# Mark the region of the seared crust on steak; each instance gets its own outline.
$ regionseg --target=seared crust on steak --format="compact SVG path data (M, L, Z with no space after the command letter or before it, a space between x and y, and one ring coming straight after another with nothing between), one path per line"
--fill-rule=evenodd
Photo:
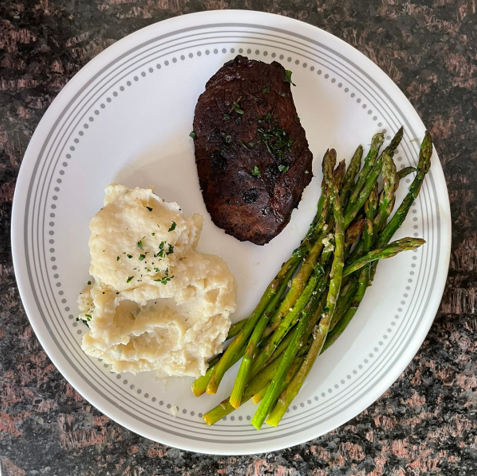
M279 234L289 221L293 210L297 206L304 188L308 185L312 177L312 155L291 94L290 74L277 61L270 64L240 56L225 64L208 82L204 93L200 96L196 107L193 127L194 135L195 155L200 184L206 206L215 224L239 240L263 245Z

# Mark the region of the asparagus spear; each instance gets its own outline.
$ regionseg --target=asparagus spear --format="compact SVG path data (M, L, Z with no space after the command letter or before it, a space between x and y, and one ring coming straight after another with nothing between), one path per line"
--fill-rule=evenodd
M344 224L345 230L355 218L360 209L361 209L368 198L371 192L375 186L375 184L381 172L383 161L382 157L378 158L378 159L366 178L365 182L361 190L355 199L350 199L349 203L345 210L344 217Z
M236 337L230 344L219 361L215 366L206 389L207 394L215 394L225 373L232 365L237 356L249 337L263 313L272 312L276 306L277 302L299 263L299 260L291 261L289 266L284 265L280 271L267 288L258 305L247 322Z
M384 188L381 194L379 204L379 209L376 217L374 217L375 210L373 213L373 233L368 233L367 238L374 240L380 230L381 231L393 209L395 201L395 193L397 181L396 168L392 158L385 149L382 155L383 161L383 184ZM361 241L355 248L352 253L348 256L348 259L351 263L367 251L364 249L364 241ZM366 209L366 205L370 206L370 196L364 209ZM371 249L372 241L368 246L367 250ZM371 219L368 212L368 219ZM377 199L377 190L376 192L376 201Z
M271 408L274 404L281 388L283 380L293 362L294 359L303 341L303 334L311 317L309 313L304 313L297 326L293 331L293 336L289 345L282 356L278 367L267 389L265 396L262 401L252 420L252 424L255 428L260 429Z
M338 193L335 187L328 166L327 171L328 186L332 191L333 212L335 221L335 248L328 293L325 313L313 333L314 340L303 363L295 376L285 390L281 393L273 410L267 419L267 423L272 426L277 426L292 401L298 393L322 348L327 336L332 318L336 308L336 303L340 294L344 261L344 249L345 245L344 228L344 220ZM271 406L277 399L272 387L273 380L266 395L261 404L262 409L257 411L252 422L256 428L260 428Z
M330 324L330 328L329 332L331 332L340 320L346 313L349 308L354 297L358 287L358 283L356 279L352 279L345 285L344 285L340 293L340 294L333 317Z
M362 268L358 282L359 283L358 290L352 303L350 308L344 316L329 335L325 344L324 350L331 346L342 333L354 316L364 296L366 290L372 281L376 270L377 261ZM401 216L399 219L400 223L396 229L402 224L411 206L404 203L412 204L418 193L423 180L430 167L430 160L432 153L432 141L430 136L426 131L426 135L421 146L420 159L419 158L418 168L421 178L417 179L421 182L416 182L416 178L410 188L408 195L413 195L414 199L410 199L402 204L398 211L401 210ZM369 233L374 233L377 227L376 222L373 228L368 227ZM414 170L409 170L411 174ZM389 232L388 236L392 237ZM390 238L386 238L389 242ZM393 228L396 226L394 223Z
M308 324L308 327L305 332L305 336L308 335L310 336L306 345L299 352L297 356L294 361L292 366L287 374L282 386L279 392L280 394L285 390L287 386L296 374L304 360L304 356L307 352L312 342L312 338L311 334L317 322L320 318L322 314L326 299L322 299L320 305L315 312L313 316ZM264 386L263 388L252 397L254 403L257 404L260 402L265 395L268 388L268 386ZM322 297L326 298L326 294Z
M375 188L370 195L364 207L366 216L364 229L363 232L363 243L365 252L369 252L371 249L373 237L373 221L375 217L377 211L378 203L378 185L376 184Z
M230 328L227 336L227 340L231 338L236 336L247 322L248 318L246 318L232 324Z
M283 391L293 378L297 372L304 360L304 355L299 354L295 359L292 364L284 378L280 391ZM253 403L258 404L263 398L265 396L268 389L268 385L265 385L262 389L254 394L252 398Z
M417 197L425 177L429 170L431 163L432 150L433 150L431 135L426 131L425 136L421 145L416 177L409 188L408 193L392 218L380 234L377 241L377 246L380 247L387 244L394 234L404 221L413 203Z
M364 160L364 164L362 168L357 177L357 181L353 188L350 196L348 202L349 203L356 201L357 197L365 183L367 176L373 167L375 163L378 156L379 151L384 141L384 133L377 133L372 137L370 149Z
M269 321L270 316L277 304L276 301L272 306L263 313L254 329L247 345L245 351L234 385L230 398L230 403L234 408L238 408L241 403L245 386L249 380L250 372L254 355L258 344ZM302 294L307 295L307 287ZM277 294L278 299L281 294ZM297 304L300 300L298 298Z
M303 312L311 313L311 320L308 328L306 334L311 333L312 328L319 318L321 314L324 305L324 301L321 296L325 289L326 285L326 278L320 280L320 283L312 294ZM289 345L293 336L293 332L288 332L285 337L268 360L264 361L268 354L261 354L262 358L259 365L255 365L250 373L249 378L253 378L272 362L282 355ZM225 400L228 404L229 399ZM263 352L261 348L259 352ZM257 362L253 363L257 364Z
M397 177L396 172L396 167L392 158L386 151L383 155L383 191L380 197L378 213L374 220L376 231L376 233L381 231L391 213L394 206Z
M315 266L323 247L322 238L328 227L326 219L330 205L329 192L325 187L324 191L327 196L325 199L325 204L322 215L316 226L321 230L321 233L308 254L297 274L293 279L289 290L285 298L282 302L277 312L273 317L270 325L264 334L267 335L275 330L280 324L283 318L294 305L302 292Z
M345 247L350 246L356 242L361 234L365 226L365 219L360 219L353 222L346 231L345 238Z
M402 125L391 141L389 145L385 150L386 153L392 157L393 156L403 137L404 129Z
M382 248L378 248L371 251L365 255L344 267L343 273L343 277L350 275L363 267L377 260L390 258L396 256L398 253L418 248L424 244L425 240L418 238L413 238L407 237L395 241Z
M249 400L253 395L259 391L270 382L279 365L280 361L279 359L273 362L259 373L255 377L247 386L244 393L241 403L242 404ZM212 425L227 415L233 412L236 408L231 405L227 399L202 416L207 425Z
M270 357L288 332L295 323L307 303L314 292L319 292L320 286L325 280L322 274L322 267L318 264L315 269L314 275L310 278L308 283L293 308L287 313L274 332L267 344L253 360L252 375L259 371Z
M345 160L343 160L338 163L338 165L334 171L333 174L336 186L339 190L340 190L344 182L346 171L346 164Z
M361 162L363 154L363 146L359 145L354 154L351 160L347 170L344 178L344 182L340 192L340 199L343 207L345 206L348 200L348 197L355 183L356 176L357 176L361 167Z
M415 167L409 166L398 171L397 174L399 178L399 180L401 180L407 176L411 174L416 172L417 169Z

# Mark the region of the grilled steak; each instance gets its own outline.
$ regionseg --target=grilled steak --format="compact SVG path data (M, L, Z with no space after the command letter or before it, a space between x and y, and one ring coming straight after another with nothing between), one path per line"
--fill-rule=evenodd
M200 184L206 206L215 224L237 239L263 245L279 234L289 221L293 210L297 206L304 188L312 178L312 156L291 95L291 75L277 61L270 64L240 56L225 64L208 82L204 93L200 96L196 107L193 128L196 161Z

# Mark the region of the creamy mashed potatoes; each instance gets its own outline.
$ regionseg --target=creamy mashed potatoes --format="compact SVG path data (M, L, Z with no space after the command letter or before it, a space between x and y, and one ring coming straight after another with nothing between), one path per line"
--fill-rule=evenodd
M112 366L114 372L139 372L153 370L160 376L200 376L207 370L207 360L220 351L230 326L229 315L236 307L236 283L225 262L217 256L204 254L195 251L201 232L202 217L196 214L189 218L183 216L178 204L166 202L153 193L152 189L131 189L113 183L106 188L104 206L91 221L89 246L91 255L90 273L94 279L79 296L80 319L88 323L90 330L83 338L82 347L87 354L101 359Z

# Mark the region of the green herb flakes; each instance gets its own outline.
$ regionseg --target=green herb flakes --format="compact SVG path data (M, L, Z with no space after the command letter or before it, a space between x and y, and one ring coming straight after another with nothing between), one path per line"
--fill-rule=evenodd
M137 243L138 249L139 247L142 251L144 249L143 246L142 240L139 240Z
M169 229L168 228L168 232L172 232L171 231L175 230L175 229L177 225L175 221L173 221Z
M223 115L223 120L225 121L229 121L231 119L230 115L226 114Z
M236 102L235 101L232 105L233 108L236 113L242 115L244 114L244 112L241 108L239 104Z
M166 268L165 273L165 277L156 279L153 281L158 282L159 282L162 284L166 285L170 280L174 278L174 276L169 276L169 272L168 268Z
M197 134L193 131L191 131L189 135L192 139L195 139L196 135Z
M138 258L140 260L138 261L142 261L144 260L146 256L144 254L140 254Z
M280 164L278 167L278 168L281 173L285 173L289 170L289 166L287 166Z
M270 86L263 88L262 92L266 94L269 94L270 92Z
M91 281L88 281L87 284L90 285L91 285Z
M254 166L254 167L251 172L251 174L252 176L260 178L261 176L260 170L259 170L258 166Z
M130 259L133 257L131 254L127 254L127 258Z
M225 141L226 143L230 143L232 138L231 139L231 135L227 135L226 137L225 135Z
M285 82L292 84L293 86L297 86L292 82L291 76L292 78L292 71L288 70L286 70L285 73Z
M146 205L147 210L151 212L154 210L150 207L148 206L147 206Z
M126 282L129 283L134 277L135 276L131 276L127 278Z

